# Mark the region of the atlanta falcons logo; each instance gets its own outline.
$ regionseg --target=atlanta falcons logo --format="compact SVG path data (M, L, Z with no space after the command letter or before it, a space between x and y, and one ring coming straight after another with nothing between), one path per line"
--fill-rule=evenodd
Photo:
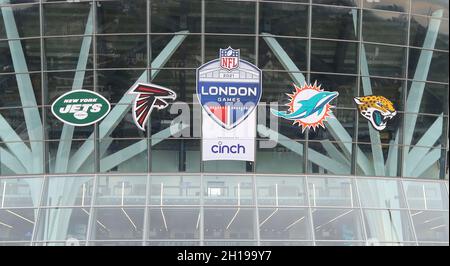
M166 108L168 106L167 99L176 100L176 93L169 89L158 85L152 84L138 83L129 90L128 94L138 94L134 100L132 109L133 117L135 123L139 129L145 131L145 125L153 109L156 108L159 110Z

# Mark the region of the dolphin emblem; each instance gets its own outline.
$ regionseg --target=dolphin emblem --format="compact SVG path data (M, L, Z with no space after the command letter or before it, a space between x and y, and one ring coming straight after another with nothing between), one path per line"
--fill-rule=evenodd
M301 104L300 108L291 113L287 113L286 111L278 111L274 109L271 109L272 114L289 120L298 120L307 117L316 113L320 114L329 102L330 102L340 94L337 92L321 91L313 96L306 100L301 100L296 103Z
M155 108L159 110L166 108L168 104L167 100L176 100L176 93L169 89L155 84L145 83L138 83L129 90L128 94L136 94L132 107L133 119L137 127L145 132L145 125L153 109Z

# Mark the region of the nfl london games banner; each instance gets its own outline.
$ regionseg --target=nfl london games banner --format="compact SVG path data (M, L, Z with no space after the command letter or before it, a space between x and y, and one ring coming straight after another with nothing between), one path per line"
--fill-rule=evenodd
M261 70L249 62L240 59L240 51L229 47L219 51L219 58L206 63L197 69L197 96L202 107L202 160L233 160L254 161L255 153L256 121L256 107L261 98L262 84L262 79Z

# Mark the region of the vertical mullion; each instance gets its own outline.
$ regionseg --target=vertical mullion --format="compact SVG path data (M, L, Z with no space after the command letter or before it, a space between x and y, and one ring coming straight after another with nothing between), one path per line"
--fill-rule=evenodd
M255 172L256 174L256 156L258 148L258 138L257 125L255 131L255 139L254 141L255 145L254 150L255 158L253 164L253 173L252 177L253 187L253 201L255 208L255 218L253 219L255 224L255 228L254 228L257 245L260 246L260 236L259 215L259 211L257 198L256 177ZM255 43L255 65L259 68L259 62L258 58L259 52L259 21L260 1L258 0L255 4ZM256 119L255 123L257 124L258 118L258 114L256 114ZM258 110L257 105L255 111L256 113ZM263 74L261 71L261 75ZM261 79L262 81L262 76Z
M202 0L201 3L201 64L204 64L205 60L205 0ZM203 124L202 117L203 111L201 106L199 106L200 110L199 112L200 118L200 172L203 173L204 171L203 153L203 143L202 139L203 131L202 133ZM193 100L193 103L195 103L195 100ZM194 105L192 108L194 109ZM201 105L200 103L197 104Z
M309 85L310 84L311 74L311 51L312 39L311 41L312 32L311 34L312 28L312 0L309 0L308 15L308 25L307 32L308 36L307 49L307 54L306 81ZM305 137L305 141L303 145L303 172L306 174L310 171L308 163L308 158L309 136L309 128L305 128L307 129L304 131ZM297 85L302 86L302 83Z

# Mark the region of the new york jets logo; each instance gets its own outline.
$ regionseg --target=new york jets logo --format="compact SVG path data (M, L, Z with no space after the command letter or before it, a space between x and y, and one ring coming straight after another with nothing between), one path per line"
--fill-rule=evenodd
M109 112L111 107L109 102L101 95L95 92L86 90L72 90L62 95L55 100L51 106L51 110L55 117L64 123L75 126L87 126L95 123L104 118Z

